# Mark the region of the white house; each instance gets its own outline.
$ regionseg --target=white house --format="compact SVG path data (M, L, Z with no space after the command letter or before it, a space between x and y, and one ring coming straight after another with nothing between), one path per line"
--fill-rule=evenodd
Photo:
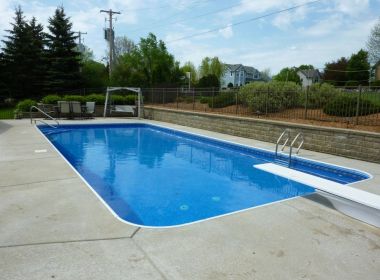
M250 82L260 80L260 73L257 69L253 68L255 67L245 66L241 64L224 64L226 68L224 74L221 79L221 87L223 88L227 88L229 84L232 84L234 88L235 87L241 86L246 84Z
M301 81L302 86L305 87L312 85L313 83L317 83L321 81L321 75L319 71L315 69L309 69L307 70L299 70L297 73Z

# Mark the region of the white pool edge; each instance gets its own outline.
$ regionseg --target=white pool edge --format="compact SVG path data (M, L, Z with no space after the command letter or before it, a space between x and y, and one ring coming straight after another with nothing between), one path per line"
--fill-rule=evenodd
M125 220L120 217L107 203L92 187L86 180L72 165L62 154L46 136L38 127L37 125L34 125L35 128L45 140L51 146L79 177L85 184L95 195L100 201L110 212L116 219L123 223L134 226L142 228L155 229L159 229L176 228L199 223L228 216L231 215L248 211L257 208L264 207L283 202L288 201L299 198L305 196L297 196L268 203L243 209L228 213L191 222L178 225L168 226L149 226L132 223ZM162 128L167 129L176 130L185 133L206 138L227 143L244 147L256 149L269 152L274 152L267 149L251 146L209 136L196 133L190 132L175 128L165 127L164 126L142 121L143 122L130 122L114 123L117 124L145 124ZM334 166L357 171L367 174L371 177L358 182L362 182L373 178L372 174L367 172L356 169L344 167L339 165L331 164ZM314 160L310 160L316 162L331 165L321 161ZM70 125L83 125L83 123L79 124L67 124ZM114 124L112 123L96 123L99 124Z

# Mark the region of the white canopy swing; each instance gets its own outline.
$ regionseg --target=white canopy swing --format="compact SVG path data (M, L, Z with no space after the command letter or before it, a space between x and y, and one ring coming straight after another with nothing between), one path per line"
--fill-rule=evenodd
M128 90L137 93L137 117L141 119L141 105L142 101L141 94L141 88L129 87L107 87L106 97L105 100L103 117L107 117L107 110L109 103L110 98L113 91L122 90ZM129 112L133 113L134 112L133 107L135 106L119 106L121 110L117 111L120 112Z

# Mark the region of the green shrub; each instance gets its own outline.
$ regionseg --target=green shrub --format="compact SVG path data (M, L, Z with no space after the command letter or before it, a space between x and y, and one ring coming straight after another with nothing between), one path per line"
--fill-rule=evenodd
M65 95L63 98L64 101L79 101L80 103L84 103L86 102L86 98L84 96L76 95Z
M104 106L105 100L105 95L103 94L91 94L85 97L86 101L90 102L94 102L98 105L102 105L103 104Z
M129 95L125 96L125 105L136 105L136 96L134 95Z
M209 97L202 96L199 101L201 104L205 104L210 102L211 98Z
M323 109L323 112L329 115L343 117L351 117L356 116L357 104L357 94L343 95L337 96L325 105ZM368 99L362 98L359 104L359 110L358 115L361 116L372 114L380 112L380 106Z
M57 104L57 102L63 100L63 98L57 95L48 95L44 97L41 100L42 103L45 104Z
M354 80L349 80L351 81L347 81L345 84L345 86L350 87L355 87L359 86L359 82Z
M111 95L112 104L113 103L119 105L135 105L135 95L129 95L125 96L119 95Z
M322 108L330 101L339 93L339 90L335 89L331 84L323 83L324 84L317 83L310 85L309 89L307 101L307 107L312 109L315 108ZM306 95L304 92L301 96L301 103L305 105L305 101Z
M233 105L237 104L236 103L236 98L234 92L224 92L217 95L212 98L209 98L208 103L209 107L212 108L221 108Z
M300 86L293 82L286 82L272 81L270 82L256 82L250 83L240 88L239 93L239 101L243 104L249 107L250 110L254 112L277 112L287 108L290 108L300 106L300 98L302 91Z
M20 101L16 106L16 111L19 112L28 112L30 111L30 107L38 105L37 104L37 102L33 100L29 99L27 99Z

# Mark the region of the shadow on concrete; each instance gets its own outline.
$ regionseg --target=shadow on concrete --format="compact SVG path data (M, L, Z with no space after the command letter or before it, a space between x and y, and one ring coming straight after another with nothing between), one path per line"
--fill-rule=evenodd
M11 125L3 121L0 121L0 134L4 133L5 132L12 127Z

